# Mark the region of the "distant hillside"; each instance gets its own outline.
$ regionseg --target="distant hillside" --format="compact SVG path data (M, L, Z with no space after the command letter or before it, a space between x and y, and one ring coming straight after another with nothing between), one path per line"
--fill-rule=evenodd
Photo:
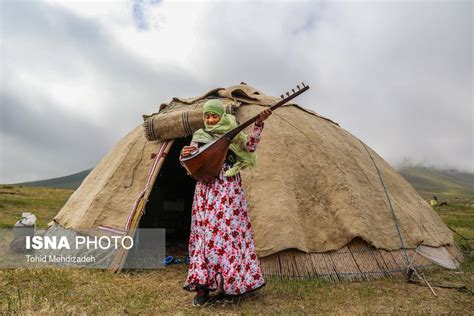
M404 178L423 196L427 198L436 195L448 197L474 197L474 174L470 173L461 172L454 170L442 170L433 168L418 166L404 166L399 171Z
M406 166L399 169L399 173L424 197L429 198L434 195L450 197L474 197L474 174L461 172L453 170L442 170L433 168L418 166ZM92 169L88 169L72 175L52 179L30 182L20 183L19 185L42 187L49 187L75 189L79 186Z
M73 189L77 189L80 185L84 179L90 172L93 169L88 169L71 175L50 179L37 181L20 183L16 184L17 185L29 186L36 187L51 187L56 188Z

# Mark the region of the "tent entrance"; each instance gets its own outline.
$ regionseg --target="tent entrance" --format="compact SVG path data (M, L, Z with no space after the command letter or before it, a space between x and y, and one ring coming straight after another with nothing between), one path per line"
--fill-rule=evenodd
M182 257L187 256L191 221L191 210L195 187L195 181L187 175L186 171L179 162L179 155L182 147L188 145L191 140L191 136L185 138L175 139L170 151L161 168L145 208L145 213L142 217L139 224L139 228L162 228L166 229L166 255L172 255Z

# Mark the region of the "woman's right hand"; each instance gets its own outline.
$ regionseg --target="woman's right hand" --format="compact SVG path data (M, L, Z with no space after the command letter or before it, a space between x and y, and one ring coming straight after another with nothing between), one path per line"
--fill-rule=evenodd
M197 147L193 146L184 146L182 150L181 155L183 157L187 157L191 155L191 151L192 152L198 149Z

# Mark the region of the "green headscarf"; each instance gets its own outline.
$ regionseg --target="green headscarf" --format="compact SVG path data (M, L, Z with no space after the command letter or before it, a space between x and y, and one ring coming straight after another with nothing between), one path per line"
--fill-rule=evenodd
M206 102L203 109L203 120L204 120L205 114L210 112L217 114L221 117L220 121L214 125L207 125L204 121L205 127L204 129L200 129L194 132L192 142L208 143L213 141L238 126L235 116L225 113L223 104L218 99L213 99ZM231 142L229 149L236 155L237 160L230 169L226 171L224 175L228 177L235 175L242 169L249 167L254 168L256 165L256 154L248 151L246 144L247 140L247 136L241 131Z

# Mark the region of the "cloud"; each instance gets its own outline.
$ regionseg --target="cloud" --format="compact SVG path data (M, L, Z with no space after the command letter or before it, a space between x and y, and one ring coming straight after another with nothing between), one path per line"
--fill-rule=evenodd
M97 154L103 155L110 149L113 139L108 134L106 129L60 109L51 106L49 100L38 98L34 101L38 104L38 109L33 109L28 101L16 95L3 94L0 98L2 106L2 123L0 130L2 136L2 178L14 174L20 173L25 180L33 180L44 176L43 172L53 177L67 174L71 169L82 170L97 163ZM11 163L8 165L3 165L4 160Z
M440 167L456 168L473 172L472 2L387 2L377 3L355 2L244 2L170 2L136 0L132 2L2 2L1 119L1 182L14 182L59 176L89 168L119 139L141 121L141 114L154 112L160 103L169 101L173 96L188 97L198 95L214 87L231 85L244 81L269 94L279 95L303 80L313 88L298 99L299 103L339 122L343 127L366 143L392 164L398 164L406 159ZM68 153L72 143L80 145L73 157ZM26 159L27 152L33 154L37 160ZM54 158L55 166L44 163Z
M91 19L75 15L59 7L50 7L45 4L19 2L14 5L10 4L3 10L5 27L1 28L8 46L3 47L1 98L2 109L1 140L2 145L1 182L17 182L58 176L92 167L117 140L141 122L141 114L155 111L160 104L179 94L181 84L205 89L178 66L162 64L158 71L133 55L119 43L109 36L101 23ZM21 15L25 20L17 19Z
M323 82L325 95L321 104L331 104L335 110L331 116L338 119L342 125L361 138L392 163L399 164L406 156L415 161L440 167L450 166L473 172L473 157L472 40L472 12L470 3L444 3L410 2L410 6L397 3L363 6L340 6L340 17L344 22L337 33L332 28L320 29L320 35L326 33L345 41L319 47L317 57L333 56L325 62L319 64L321 74L333 73L328 81ZM345 46L350 56L342 48L336 46Z

